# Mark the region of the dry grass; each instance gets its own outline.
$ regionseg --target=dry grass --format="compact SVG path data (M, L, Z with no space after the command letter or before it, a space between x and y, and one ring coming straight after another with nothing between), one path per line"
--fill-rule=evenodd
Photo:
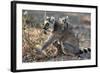
M43 34L42 30L40 29L42 28L36 28L32 27L34 28L31 27L29 28L27 28L23 30L23 39L22 44L23 42L22 47L22 54L23 62L30 62L37 61L35 62L39 61L43 61L42 62L46 60L48 60L48 58L53 57L57 55L57 48L52 45L52 44L45 50L47 54L47 56L41 55L39 55L36 51L37 48L41 48L44 43L44 42L48 37L49 33L48 35Z

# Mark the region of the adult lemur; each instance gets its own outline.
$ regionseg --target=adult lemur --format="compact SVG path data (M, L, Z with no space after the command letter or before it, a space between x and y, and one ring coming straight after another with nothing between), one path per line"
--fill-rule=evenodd
M79 47L79 43L78 39L75 35L73 31L72 32L73 27L68 21L68 16L61 18L57 19L59 20L54 19L56 18L52 16L50 17L46 17L46 19L44 23L44 28L43 28L45 32L45 33L50 32L50 35L49 35L47 40L45 42L41 49L38 49L39 52L42 53L46 54L44 50L51 44L54 44L52 43L60 45L62 50L64 54L67 54L65 50L68 50L66 51L75 54L73 55L78 55L78 57L81 53L90 51L89 47L88 49L83 49L82 51Z

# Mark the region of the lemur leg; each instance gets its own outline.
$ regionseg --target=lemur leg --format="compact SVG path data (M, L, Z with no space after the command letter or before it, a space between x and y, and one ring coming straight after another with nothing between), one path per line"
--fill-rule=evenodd
M55 36L54 35L50 35L46 41L45 42L43 46L41 47L43 48L38 48L36 49L38 54L45 55L47 55L45 51L45 48L46 50L48 46L56 40Z
M51 43L54 43L52 42L56 40L56 39L54 35L50 35L52 36L49 36L48 40L46 40L41 50L43 50L47 48Z

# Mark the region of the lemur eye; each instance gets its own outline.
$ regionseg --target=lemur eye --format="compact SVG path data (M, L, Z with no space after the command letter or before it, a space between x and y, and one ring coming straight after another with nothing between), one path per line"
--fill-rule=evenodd
M46 25L48 28L49 24L49 23L47 23Z
M67 20L68 19L65 19L65 23Z
M65 20L62 21L65 23Z
M46 23L44 27L42 28L45 30L47 30L49 27L49 23Z

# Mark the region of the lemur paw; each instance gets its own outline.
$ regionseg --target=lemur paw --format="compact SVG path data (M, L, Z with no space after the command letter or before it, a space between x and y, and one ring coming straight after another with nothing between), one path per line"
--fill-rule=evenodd
M39 48L36 49L37 55L42 55L46 56L46 55L45 51Z

